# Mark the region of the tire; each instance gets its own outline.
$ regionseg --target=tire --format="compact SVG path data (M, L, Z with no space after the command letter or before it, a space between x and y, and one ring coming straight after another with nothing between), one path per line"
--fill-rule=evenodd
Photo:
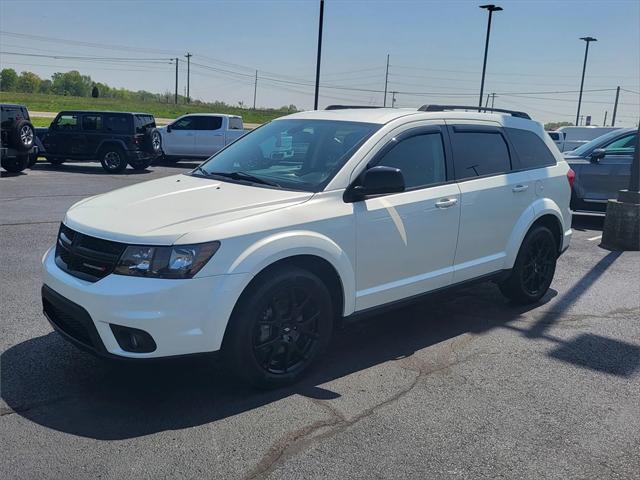
M286 266L270 272L268 276L258 277L242 295L232 315L222 348L223 354L231 370L244 381L256 387L266 389L282 387L296 382L326 348L332 333L334 312L331 296L325 284L313 273L294 266ZM293 298L293 310L291 304Z
M12 143L18 151L25 152L25 153L32 149L35 144L35 139L36 137L33 125L28 120L19 120L16 124L11 134L11 139Z
M162 155L162 138L160 133L158 129L154 128L148 132L147 137L147 147L148 151L154 155L158 156Z
M14 173L18 173L22 171L27 168L29 161L29 156L25 154L2 158L1 165L7 172Z
M513 269L507 278L498 284L501 291L505 296L516 303L524 305L537 302L545 295L553 279L558 255L558 246L552 232L547 227L539 225L535 227L528 232L523 241L517 256Z
M123 171L126 167L128 162L124 151L120 146L114 145L105 147L101 150L99 156L101 164L104 170L109 173L118 173Z
M151 164L153 160L154 159L146 159L144 160L138 160L130 161L129 164L133 169L137 171L141 171L147 169Z

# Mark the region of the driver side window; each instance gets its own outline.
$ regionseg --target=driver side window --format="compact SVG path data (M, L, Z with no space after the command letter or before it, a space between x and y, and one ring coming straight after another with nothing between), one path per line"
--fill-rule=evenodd
M195 130L197 129L196 125L197 117L185 117L174 122L170 127L174 130Z
M633 154L637 145L637 136L636 132L613 141L605 147L606 155L629 155Z
M424 187L446 181L445 157L441 133L427 133L417 135L401 140L395 145L377 162L374 166L386 166L400 169L403 174L406 189L412 189Z

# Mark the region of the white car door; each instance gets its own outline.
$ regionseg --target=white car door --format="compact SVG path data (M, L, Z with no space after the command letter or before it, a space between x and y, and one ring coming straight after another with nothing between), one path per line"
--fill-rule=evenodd
M535 194L532 176L529 171L519 171L511 172L512 166L511 160L512 152L502 129L496 124L491 122L476 124L455 124L448 127L452 146L455 176L461 190L461 212L459 237L454 266L454 284L463 281L499 271L505 268L505 260L508 241L519 219L524 215L529 214L533 217L532 198Z
M195 150L196 120L196 116L185 116L178 119L167 127L163 140L163 150L166 155L175 156L192 156L196 155Z
M387 138L388 142L368 164L368 168L380 165L398 168L403 172L405 183L405 192L367 198L354 204L357 237L356 242L356 309L360 310L420 294L430 290L446 286L451 283L458 231L460 211L460 194L457 184L450 182L451 163L447 169L447 159L450 155L445 128L438 125L430 125L409 129Z
M196 151L199 156L207 157L212 155L217 152L225 146L225 138L224 117L209 115L197 116L197 125L195 145L196 145Z

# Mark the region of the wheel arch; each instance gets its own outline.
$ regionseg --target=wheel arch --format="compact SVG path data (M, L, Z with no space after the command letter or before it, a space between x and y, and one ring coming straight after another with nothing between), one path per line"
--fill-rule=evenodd
M99 154L103 152L105 148L115 145L122 149L126 151L126 146L124 142L120 139L105 139L101 141L96 150L96 153Z

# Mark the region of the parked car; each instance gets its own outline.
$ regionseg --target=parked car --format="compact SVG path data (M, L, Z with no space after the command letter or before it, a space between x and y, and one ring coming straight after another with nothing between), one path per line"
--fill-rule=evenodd
M16 173L25 169L29 164L30 156L37 154L37 147L35 141L35 131L30 119L27 107L23 105L9 104L0 104L0 165L8 172Z
M61 165L65 160L82 161L99 160L106 172L115 173L124 170L128 163L134 170L145 170L155 158L161 155L162 149L161 135L156 127L153 115L142 113L91 111L65 111L58 114L46 132L41 133L45 157L52 165Z
M43 310L56 330L72 342L98 355L136 359L220 351L238 376L260 387L276 387L295 381L322 353L338 319L359 317L450 287L478 280L495 280L506 297L523 304L537 302L545 295L554 275L557 257L568 248L572 232L569 206L571 170L540 125L521 112L495 113L444 111L458 107L427 106L420 109L356 109L304 112L277 119L247 134L189 173L153 180L80 201L66 212L56 243L44 256ZM293 156L272 155L291 139Z
M638 145L637 130L632 128L614 130L572 151L564 153L564 157L575 173L575 177L571 202L571 209L578 211L605 212L608 200L616 197L619 190L628 188L634 152Z
M576 126L569 126L565 127L562 127L553 132L548 132L550 136L551 136L561 152L573 150L605 134L619 129L619 127Z
M164 157L169 160L177 161L181 159L206 159L240 137L245 134L242 117L233 115L213 114L188 114L180 117L170 124L159 129L162 136L162 145Z

